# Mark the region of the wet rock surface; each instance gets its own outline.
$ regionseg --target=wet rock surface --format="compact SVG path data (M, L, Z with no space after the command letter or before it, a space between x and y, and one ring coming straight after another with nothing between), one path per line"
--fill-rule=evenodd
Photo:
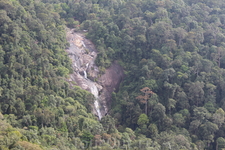
M100 119L107 113L110 108L111 98L111 93L119 88L120 83L124 77L123 68L116 62L112 63L112 65L106 70L104 74L100 76L98 67L94 63L97 56L97 51L93 43L89 40L85 38L83 34L75 32L73 29L67 29L67 40L70 44L69 48L66 51L72 61L72 65L74 72L70 76L69 81L75 81L82 89L90 91L94 95L96 99L94 105L93 113L97 115Z

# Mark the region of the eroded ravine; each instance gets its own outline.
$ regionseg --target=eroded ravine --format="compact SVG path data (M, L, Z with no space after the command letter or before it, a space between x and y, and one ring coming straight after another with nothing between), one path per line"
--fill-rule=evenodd
M122 67L119 66L116 62L112 63L111 68L110 66L100 78L100 76L98 67L94 63L97 56L97 52L95 48L95 47L91 41L85 38L83 34L74 32L74 30L72 29L67 29L67 40L70 44L69 48L66 51L72 61L72 65L74 72L70 76L69 82L70 81L75 81L81 88L91 92L95 97L95 101L93 105L94 106L93 113L97 115L100 119L107 113L110 107L111 99L111 93L116 89L118 89L119 85L122 80L124 76Z

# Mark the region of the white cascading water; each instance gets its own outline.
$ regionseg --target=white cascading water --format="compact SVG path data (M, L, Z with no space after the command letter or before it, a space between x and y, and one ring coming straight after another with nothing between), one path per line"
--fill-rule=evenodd
M100 111L99 100L98 102L99 93L97 88L95 84L94 84L95 83L90 80L89 81L91 81L93 83L93 86L90 87L91 92L95 97L95 103L94 101L95 108L97 112L99 118L101 121L102 116Z
M102 117L102 115L100 109L99 96L99 92L95 82L87 78L87 74L86 70L88 69L89 65L89 63L93 63L94 62L89 62L84 65L84 60L82 59L83 51L80 47L73 43L75 42L74 38L70 39L70 46L67 50L67 51L71 57L73 61L73 64L72 64L75 71L78 76L84 79L83 81L82 79L83 85L87 86L90 92L94 95L95 99L94 104L95 110L99 119L100 121ZM83 40L80 40L81 44L82 44L83 48L88 49L88 48L85 44ZM83 76L79 74L80 70L83 70ZM80 37L79 34L78 37Z
M100 108L98 99L97 97L94 103L97 113L98 115L100 121L102 117L100 110Z
M87 75L86 71L82 71L84 72L84 78L87 79Z
M87 78L87 73L84 69L84 78L87 79L89 87L90 87L90 92L94 95L95 99L94 105L98 116L100 121L102 117L102 115L100 111L100 107L98 99L99 99L99 92L97 86L94 84L96 83ZM82 40L82 43L83 47L87 48L86 47L86 46ZM87 62L86 67L87 70L89 64Z

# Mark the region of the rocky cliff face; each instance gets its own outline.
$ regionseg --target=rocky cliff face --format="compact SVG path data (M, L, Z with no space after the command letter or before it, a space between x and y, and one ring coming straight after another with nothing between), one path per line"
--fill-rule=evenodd
M67 40L70 44L70 46L66 51L72 61L72 66L74 70L73 74L70 75L70 77L69 81L74 81L83 89L90 91L95 97L95 99L93 111L99 118L100 119L107 113L110 107L111 99L111 93L119 88L119 85L122 80L124 76L123 70L121 66L120 66L115 62L108 68L102 76L100 76L98 67L94 63L97 56L97 51L95 47L91 41L86 39L83 34L74 32L74 30L72 29L68 29L67 34Z

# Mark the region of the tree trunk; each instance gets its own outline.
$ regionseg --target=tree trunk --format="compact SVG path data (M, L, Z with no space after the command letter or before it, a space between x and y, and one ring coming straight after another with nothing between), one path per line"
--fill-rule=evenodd
M145 113L148 117L147 112L147 102L146 100L145 109Z
M148 98L146 92L145 94L145 102L146 100L145 107L145 113L148 117L147 111L148 103Z

